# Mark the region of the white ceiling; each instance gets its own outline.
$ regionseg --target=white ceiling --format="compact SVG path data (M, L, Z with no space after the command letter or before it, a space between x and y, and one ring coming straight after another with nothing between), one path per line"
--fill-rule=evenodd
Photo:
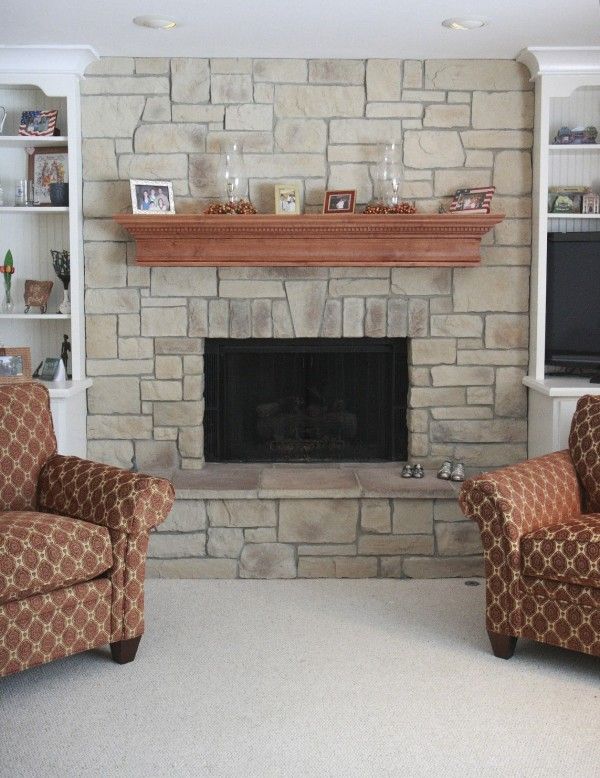
M0 28L0 43L9 45L36 44L89 44L101 55L141 56L389 58L513 58L523 48L529 46L583 46L600 44L600 6L598 0L516 0L362 0L253 0L58 0L40 0L34 3L21 0L2 0L2 24ZM152 14L175 19L179 27L170 31L145 29L132 25L132 17L142 14ZM487 27L469 32L455 32L441 27L441 21L449 17L478 17L488 20Z

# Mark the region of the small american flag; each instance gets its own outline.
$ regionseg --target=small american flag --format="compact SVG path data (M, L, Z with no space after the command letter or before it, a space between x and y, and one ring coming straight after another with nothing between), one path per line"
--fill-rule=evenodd
M495 187L485 187L457 190L450 207L450 212L479 213L489 213L490 211L492 197L495 191Z
M52 136L54 133L58 111L55 109L46 111L36 110L23 112L21 116L19 131L19 135L24 136Z

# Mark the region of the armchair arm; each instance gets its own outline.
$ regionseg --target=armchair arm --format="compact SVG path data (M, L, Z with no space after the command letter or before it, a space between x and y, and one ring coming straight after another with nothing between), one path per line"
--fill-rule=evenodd
M166 519L174 500L174 488L168 480L144 475L70 456L55 455L44 465L38 483L38 503L39 509L91 522L128 534L146 533Z
M576 472L569 453L565 450L536 458L490 473L485 473L465 482L462 488L459 501L463 514L477 521L483 534L486 529L496 536L499 529L511 544L517 543L520 536L547 525L555 524L582 511L582 495Z

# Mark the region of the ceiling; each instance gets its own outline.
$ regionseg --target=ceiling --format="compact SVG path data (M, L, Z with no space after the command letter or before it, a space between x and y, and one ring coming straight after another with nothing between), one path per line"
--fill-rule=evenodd
M366 58L513 58L526 46L587 46L600 44L600 6L598 0L499 0L491 1L443 0L306 0L282 2L278 0L139 0L39 0L33 5L22 0L3 0L0 44L89 44L102 56L140 56ZM447 17L483 18L489 23L485 28L469 32L455 32L442 27L440 22ZM132 17L152 14L177 20L178 27L170 31L141 28L132 25Z

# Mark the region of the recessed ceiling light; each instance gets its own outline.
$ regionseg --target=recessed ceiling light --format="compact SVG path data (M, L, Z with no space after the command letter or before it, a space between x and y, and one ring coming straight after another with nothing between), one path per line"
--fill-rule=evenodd
M155 29L163 29L168 30L176 27L176 23L174 20L156 16L144 15L146 16L138 16L133 19L133 23L139 26Z
M487 24L484 20L478 19L450 18L452 19L445 19L442 23L443 26L453 30L471 30L483 27Z

